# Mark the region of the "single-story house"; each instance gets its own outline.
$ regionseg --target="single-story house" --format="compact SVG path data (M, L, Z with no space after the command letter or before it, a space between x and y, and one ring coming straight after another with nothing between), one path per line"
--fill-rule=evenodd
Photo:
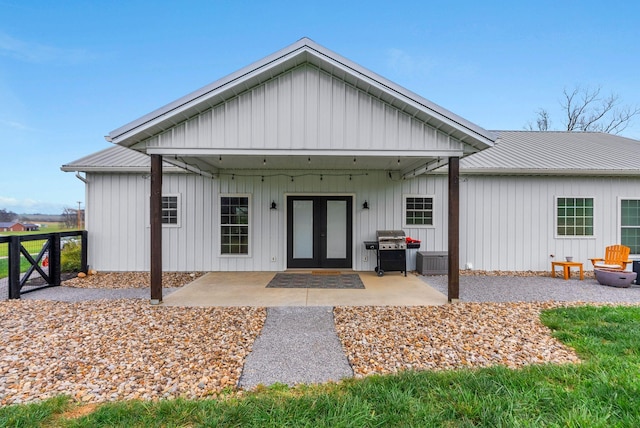
M7 232L11 231L12 232L19 232L27 230L23 224L18 222L0 222L0 231Z
M376 230L404 230L408 236L422 241L420 251L448 251L450 262L463 268L486 270L548 270L550 260L572 255L577 261L603 255L605 245L624 242L640 255L640 142L602 133L530 132L491 132L305 38L271 55L109 133L106 139L117 145L62 166L63 171L74 171L86 184L86 227L89 233L89 265L102 271L138 271L159 269L170 271L280 271L292 268L374 270L376 258L362 243L376 238ZM449 269L450 281L457 282L456 269ZM415 257L409 257L409 269L415 268Z

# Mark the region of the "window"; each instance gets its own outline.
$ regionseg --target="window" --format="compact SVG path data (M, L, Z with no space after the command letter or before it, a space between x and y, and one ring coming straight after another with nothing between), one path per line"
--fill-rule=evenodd
M231 255L236 254L248 255L249 251L249 196L222 196L221 201L221 254Z
M404 197L405 201L404 205L405 211L405 226L433 226L433 197L408 195Z
M557 197L557 236L594 236L594 231L593 225L594 221L593 198L577 197Z
M169 225L179 225L178 220L178 206L179 208L178 200L178 196L172 196L162 196L162 224Z
M635 255L640 254L640 200L623 199L621 202L621 244L630 247L630 253Z

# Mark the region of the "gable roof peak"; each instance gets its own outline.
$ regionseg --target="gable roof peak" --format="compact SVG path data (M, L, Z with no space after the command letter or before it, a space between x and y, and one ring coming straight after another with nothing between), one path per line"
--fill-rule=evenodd
M106 141L129 147L195 116L246 91L256 87L272 79L276 76L304 64L310 64L380 99L393 100L404 107L414 115L424 115L427 121L433 121L437 128L469 144L479 150L492 146L494 139L493 134L453 113L328 49L320 45L307 37L303 37L294 43L235 72L174 101L111 132L105 137Z

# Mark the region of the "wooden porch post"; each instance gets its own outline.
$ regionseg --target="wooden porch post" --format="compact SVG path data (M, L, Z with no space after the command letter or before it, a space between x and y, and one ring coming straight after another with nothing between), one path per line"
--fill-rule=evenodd
M150 207L150 294L151 304L158 304L162 302L162 155L151 154L151 174Z
M460 223L459 184L459 157L450 157L448 163L448 215L449 219L448 224L448 301L451 303L459 301L459 245L460 237L459 235Z

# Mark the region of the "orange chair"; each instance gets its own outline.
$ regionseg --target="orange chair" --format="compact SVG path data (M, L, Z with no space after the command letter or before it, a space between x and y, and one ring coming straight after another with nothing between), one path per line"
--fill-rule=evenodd
M595 269L602 268L607 269L626 270L627 265L633 261L628 259L630 252L630 248L622 245L614 245L606 247L604 260L603 258L592 258L590 259Z

